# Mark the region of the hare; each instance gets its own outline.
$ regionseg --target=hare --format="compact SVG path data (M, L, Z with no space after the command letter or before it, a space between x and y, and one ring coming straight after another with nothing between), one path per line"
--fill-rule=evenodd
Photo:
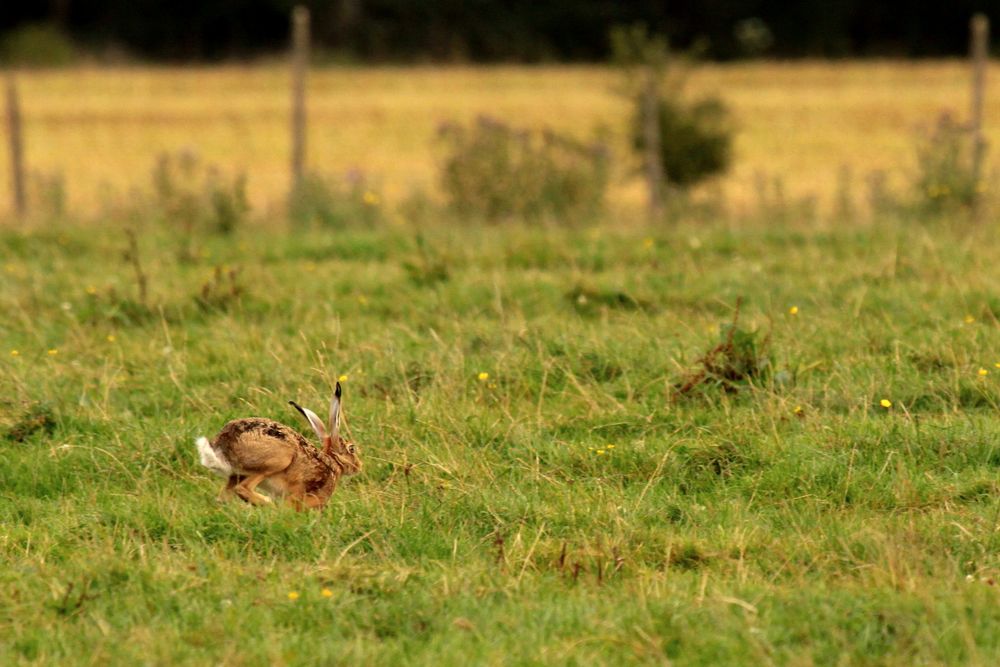
M288 402L304 415L322 443L322 451L293 429L273 420L261 418L246 418L229 421L211 442L204 436L196 441L202 465L229 480L219 497L220 501L232 494L253 505L269 504L272 499L255 491L259 484L276 496L286 496L299 512L305 508L322 508L329 499L342 475L352 475L361 471L362 465L357 447L339 435L342 388L338 381L330 406L328 429L315 413L292 402Z

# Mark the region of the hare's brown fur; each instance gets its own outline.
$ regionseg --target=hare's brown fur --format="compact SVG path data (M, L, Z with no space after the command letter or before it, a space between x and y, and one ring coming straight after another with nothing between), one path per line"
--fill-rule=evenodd
M266 418L246 418L228 422L210 443L205 437L196 441L202 465L229 478L220 499L232 493L248 503L258 505L270 502L269 498L257 492L256 487L260 485L277 495L286 496L297 509L323 507L335 489L341 476L359 473L362 467L357 448L340 436L340 403L342 388L338 381L331 401L329 421L326 425L314 412L289 401L308 421L322 443L322 450L315 448L305 437L286 425Z
M247 418L228 422L211 443L212 449L233 468L222 496L233 493L245 501L255 505L267 503L271 500L256 491L258 484L278 495L287 496L296 508L322 507L333 493L341 476L361 469L359 463L345 456L347 443L338 437L338 444L345 452L336 452L332 442L328 452L320 451L298 432L283 424L266 418Z

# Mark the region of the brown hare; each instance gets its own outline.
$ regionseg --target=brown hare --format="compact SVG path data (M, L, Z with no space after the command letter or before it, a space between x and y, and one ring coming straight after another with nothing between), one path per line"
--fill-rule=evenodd
M286 496L297 510L324 507L342 475L352 475L361 471L362 465L357 447L340 436L341 385L338 381L330 406L328 429L315 413L290 401L291 405L306 417L322 444L322 451L293 429L273 420L261 418L245 418L228 422L211 443L205 436L196 440L201 464L219 475L229 478L220 496L220 500L232 494L253 505L267 504L272 500L256 491L258 484L276 496Z

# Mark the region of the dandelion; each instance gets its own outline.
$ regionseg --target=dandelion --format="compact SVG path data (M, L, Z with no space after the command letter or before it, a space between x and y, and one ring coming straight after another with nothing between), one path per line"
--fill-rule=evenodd
M964 318L964 322L967 324L971 324L975 322L975 319L973 315L969 314L967 314Z
M480 382L486 382L489 378L490 376L488 372L483 371L483 372L478 373L477 378Z
M10 351L10 355L14 357L16 357L20 355L20 354L19 350L15 349L13 349Z
M287 595L287 596L289 600L293 601L297 600L300 596L300 594L296 591L290 591Z
M113 334L109 334L106 338L107 342L112 343L116 341L116 336Z
M798 405L794 407L793 412L795 415L800 416L804 413L803 407Z
M52 348L47 351L48 356L53 356L58 355L59 351L57 348Z
M611 450L611 449L615 449L616 446L613 444L608 444L607 446L606 444L606 449Z
M371 191L366 191L363 195L363 201L365 205L372 206L376 206L379 202L377 195Z
M601 455L603 455L607 452L603 449L598 449L597 451L596 449L596 454Z
M798 306L794 305L790 307L788 311L789 315L794 316L798 314L799 310Z
M1000 362L997 362L993 365L997 368L1000 369Z
M327 588L323 588L320 594L324 597L329 598L333 596L333 592L329 589Z
M348 380L349 376L346 374L341 374L338 378L339 383L340 382L345 382Z
M887 399L888 398L885 398L881 399L880 404L882 407L887 409L891 408L893 404L892 404L891 400Z
M977 373L980 377L984 377L988 375L989 371L987 369L983 368L979 368L977 372Z

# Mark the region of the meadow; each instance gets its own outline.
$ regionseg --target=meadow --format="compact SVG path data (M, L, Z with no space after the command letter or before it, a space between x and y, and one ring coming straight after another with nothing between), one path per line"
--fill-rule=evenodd
M801 219L794 208L702 217L702 223L649 224L615 204L592 224L484 224L450 217L387 215L377 223L326 229L289 224L273 206L282 188L278 100L266 139L249 130L237 137L179 124L161 134L125 122L128 96L120 92L119 134L91 132L88 146L134 139L133 150L96 153L88 171L82 143L49 144L81 211L0 228L0 644L1 664L515 664L828 665L997 664L1000 560L1000 337L1000 243L989 220L973 222L963 209L932 217L896 212ZM338 378L344 385L345 428L360 447L365 471L344 481L322 513L216 502L222 481L198 465L194 438L214 435L228 419L263 415L309 431L288 400L322 411ZM182 228L139 196L134 209L105 209L81 184L113 175L117 188L145 180L157 149L175 149L182 139L219 163L247 168L257 209L229 232ZM789 184L832 183L809 147L786 155L748 130L737 145L777 173L799 158L816 167L788 170ZM420 131L398 127L422 148L370 141L387 184L394 151L432 184L434 162ZM876 165L889 132L874 131L868 143L831 121L823 127L831 154L854 145ZM866 87L882 65L788 65ZM958 64L925 64L890 71L954 88ZM456 101L469 91L461 76L530 78L546 70L452 71ZM525 89L542 119L572 99ZM52 71L24 87L70 85L71 75ZM173 73L130 72L167 90ZM36 112L28 133L35 152L45 145ZM268 160L251 161L257 140L274 142ZM817 101L817 120L847 113ZM81 118L98 105L81 94L76 106ZM129 80L86 71L113 88ZM579 68L562 76L607 76ZM745 128L766 119L747 111ZM373 80L401 74L374 69Z

